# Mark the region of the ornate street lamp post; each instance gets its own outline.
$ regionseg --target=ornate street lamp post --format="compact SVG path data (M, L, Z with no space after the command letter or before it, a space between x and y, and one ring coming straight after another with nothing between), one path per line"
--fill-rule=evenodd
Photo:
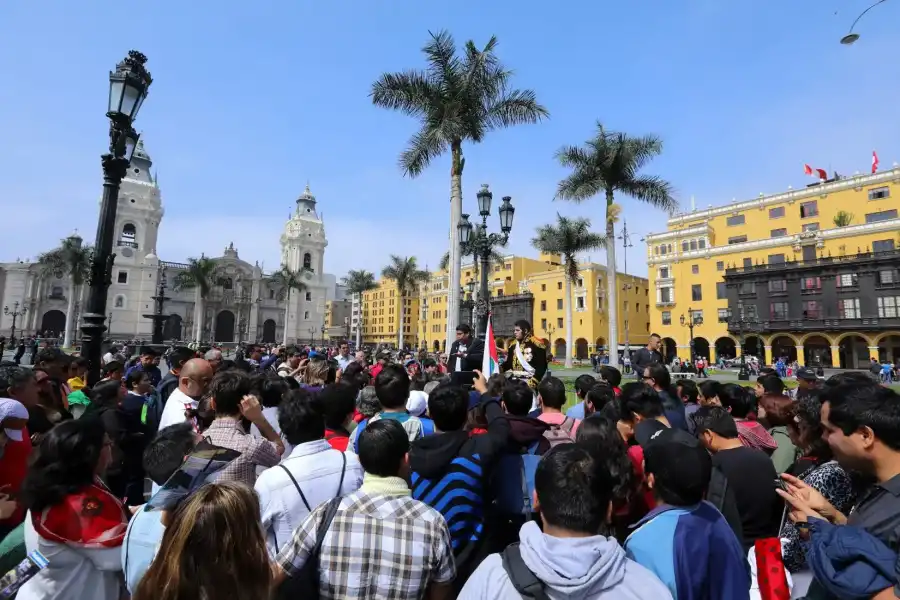
M746 364L745 351L746 333L756 331L761 322L757 319L749 319L744 317L743 303L738 303L739 318L732 318L729 324L729 329L738 330L738 339L741 352L741 359L738 379L744 381L749 381L749 371Z
M4 306L3 313L6 315L12 316L12 321L10 339L15 339L16 323L17 318L25 315L27 311L27 307L23 305L21 309L19 309L20 303L16 300L11 311L8 306Z
M119 186L129 165L139 137L132 127L153 80L145 67L147 57L138 51L131 51L109 76L110 83L107 116L110 121L110 138L109 153L102 155L101 160L104 176L102 200L89 277L90 292L81 328L83 335L83 355L89 359L88 385L92 386L100 380L101 347L105 328L107 295L115 256L112 251L114 238Z
M324 323L323 324L320 329L321 335L321 345L325 347L325 340L324 336L326 331L326 327Z
M689 340L691 363L692 367L695 365L695 352L694 335L693 331L695 326L702 325L703 321L702 316L696 315L690 306L688 309L688 318L686 319L684 314L681 315L680 320L680 324L689 328L690 342Z
M153 321L151 339L152 344L160 344L164 343L163 337L164 333L164 323L169 317L163 313L164 303L172 298L165 296L167 285L167 277L163 267L160 263L157 273L157 280L156 295L150 298L154 300L154 314L144 315L143 316Z
M487 184L483 184L477 195L479 214L482 218L482 223L476 227L473 236L473 224L468 220L469 215L463 214L457 226L461 247L471 249L474 260L481 260L480 271L480 289L473 311L477 321L476 335L483 338L485 334L490 308L490 293L488 287L488 282L491 252L495 246L501 246L507 243L511 231L515 209L511 203L511 196L505 196L498 211L501 225L501 234L487 234L487 218L490 214L491 204L493 196ZM458 283L452 282L453 286Z

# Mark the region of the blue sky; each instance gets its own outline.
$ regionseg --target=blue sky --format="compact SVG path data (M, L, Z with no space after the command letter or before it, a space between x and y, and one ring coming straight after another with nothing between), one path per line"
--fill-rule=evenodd
M414 255L433 267L445 250L449 213L449 160L443 157L418 179L403 178L396 159L417 124L409 118L373 107L367 94L380 73L424 66L420 50L430 30L449 29L460 43L472 38L480 45L496 33L502 60L515 71L514 85L533 89L552 114L546 123L493 133L483 144L465 148L464 210L475 213L475 193L481 183L490 183L496 197L511 195L517 210L510 250L529 255L534 228L562 214L587 216L602 228L601 202L572 205L551 201L556 183L565 173L552 158L560 145L584 141L601 118L609 128L662 136L665 152L647 171L671 180L683 206L706 207L804 185L803 162L847 174L869 169L871 150L878 149L883 168L900 159L896 60L900 47L894 24L900 21L900 0L884 2L859 22L860 42L847 48L837 42L870 0L644 0L640 2L458 1L450 3L394 1L135 2L6 0L0 8L0 208L6 216L0 260L32 257L75 229L92 240L101 190L100 154L108 143L105 110L108 71L133 47L146 53L155 80L137 124L159 171L165 211L158 251L167 260L218 254L232 240L243 258L275 268L279 259L278 238L293 202L308 180L324 215L329 242L325 268L339 276L356 267L379 272L391 254ZM664 229L665 216L626 200L624 216L634 234L628 271L646 274L641 234Z

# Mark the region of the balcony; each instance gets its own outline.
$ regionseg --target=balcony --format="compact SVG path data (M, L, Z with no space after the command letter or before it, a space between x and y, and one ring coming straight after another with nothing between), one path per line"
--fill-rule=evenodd
M117 247L124 247L136 249L138 248L138 244L136 242L123 240L118 240L116 243Z
M888 317L884 318L872 317L847 318L843 317L807 318L794 318L789 317L780 319L771 319L760 322L756 330L762 333L824 331L879 331L900 328L900 317ZM737 330L729 327L729 331L733 333Z
M669 300L667 301L657 301L656 304L657 307L671 307L675 305L675 301Z
M751 265L744 267L732 267L725 270L725 277L735 275L784 273L801 269L809 269L827 267L843 267L842 271L846 273L851 269L847 267L859 268L865 265L870 265L900 262L900 249L894 249L874 252L868 251L842 256L830 256L817 258L809 260L787 260L780 263Z
M47 299L50 300L56 300L65 301L68 299L67 298L64 294L60 293L51 293L47 295Z
M822 293L822 287L816 288L801 288L801 295L805 296L810 295L817 295Z

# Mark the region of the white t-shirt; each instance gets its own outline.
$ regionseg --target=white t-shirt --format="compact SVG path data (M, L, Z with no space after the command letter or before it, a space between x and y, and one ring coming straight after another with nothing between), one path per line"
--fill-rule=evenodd
M83 600L88 597L92 600L119 600L121 593L120 587L122 564L120 547L97 549L85 549L54 542L41 538L33 528L30 510L25 517L25 541L27 553L38 549L47 559L50 565L39 572L18 591L17 598L21 600Z
M455 367L455 371L460 372L462 371L462 363L463 357L456 357ZM467 346L461 342L458 346L458 353L465 354L467 351Z
M192 408L196 409L198 402L185 394L180 389L176 388L170 395L166 402L160 419L159 430L171 425L186 422L185 413L186 408Z

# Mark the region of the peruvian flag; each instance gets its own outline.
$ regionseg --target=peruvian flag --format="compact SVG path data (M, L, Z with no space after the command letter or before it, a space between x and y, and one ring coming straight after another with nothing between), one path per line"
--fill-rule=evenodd
M823 181L827 180L827 172L823 169L813 169L809 164L804 164L804 173L810 176L814 176L814 171L819 179Z
M481 371L485 378L489 378L493 374L499 372L499 360L491 320L491 315L489 312L487 322L487 326L484 339L485 349L483 357L483 362Z
M873 150L872 157L872 166L871 171L873 174L877 172L878 167L879 163L877 152Z

